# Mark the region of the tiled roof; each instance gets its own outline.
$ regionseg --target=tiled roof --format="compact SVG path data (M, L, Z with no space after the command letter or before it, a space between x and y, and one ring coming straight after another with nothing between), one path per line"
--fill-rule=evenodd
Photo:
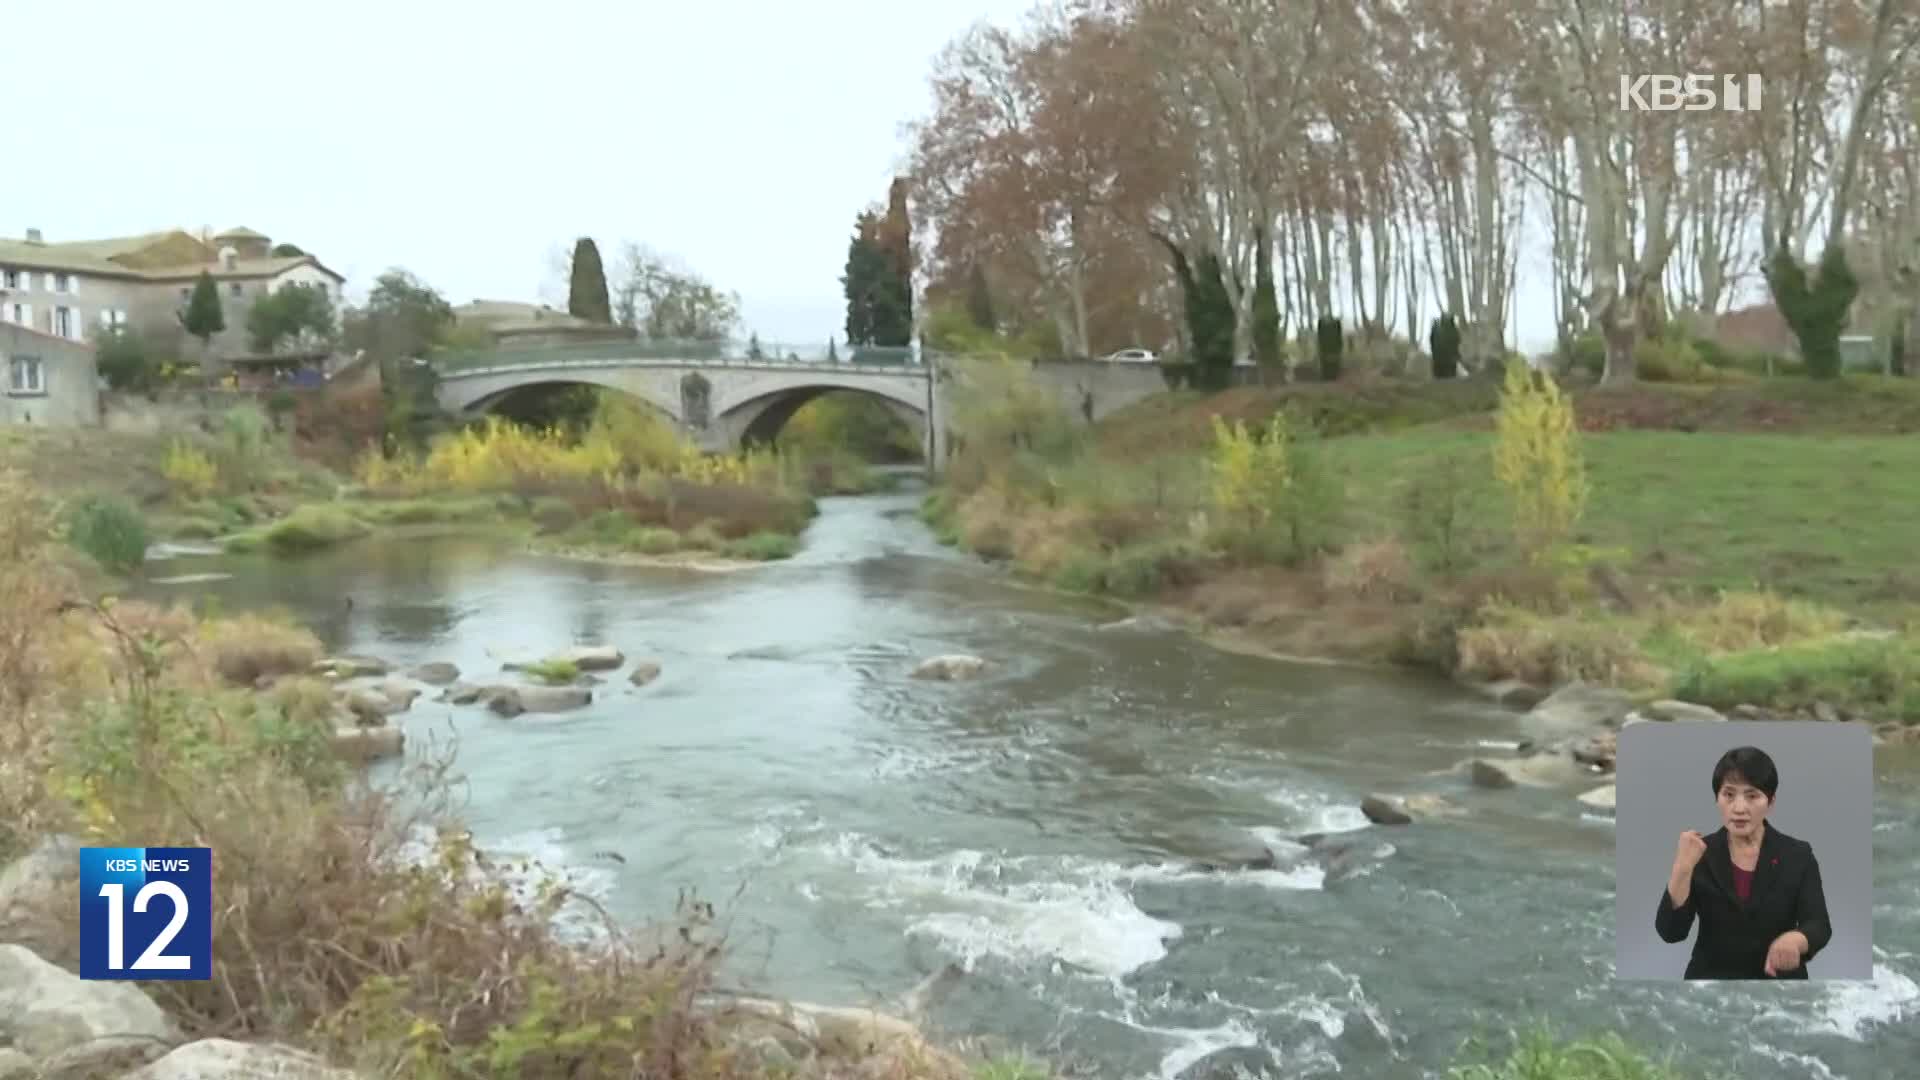
M234 269L225 269L217 259L191 260L192 254L209 249L183 230L173 229L119 238L59 243L39 243L0 237L0 265L27 269L62 271L121 278L165 281L193 279L204 270L219 280L270 278L305 262L337 280L345 279L310 255L235 260ZM261 237L250 230L235 229L221 237ZM161 259L181 260L160 265L151 265Z

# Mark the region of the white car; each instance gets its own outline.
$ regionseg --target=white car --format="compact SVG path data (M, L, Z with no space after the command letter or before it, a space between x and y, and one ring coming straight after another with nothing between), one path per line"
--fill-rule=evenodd
M1101 358L1103 362L1152 363L1157 361L1158 357L1153 351L1141 348L1131 348L1117 351Z

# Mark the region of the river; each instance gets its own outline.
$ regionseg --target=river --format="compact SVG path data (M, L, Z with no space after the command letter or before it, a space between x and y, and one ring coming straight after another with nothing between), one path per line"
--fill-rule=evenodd
M593 564L530 555L488 540L373 540L298 560L184 554L150 566L148 592L233 610L278 607L307 622L333 650L376 654L401 665L449 659L475 680L494 678L500 657L600 641L664 665L658 681L638 690L616 675L577 713L507 719L422 698L400 721L415 746L454 735L470 794L465 813L483 843L560 867L619 916L637 922L669 915L682 888L715 903L730 926L730 978L752 989L811 1000L884 1005L951 961L966 969L927 1014L935 1031L991 1037L1113 1077L1426 1077L1442 1075L1466 1036L1540 1018L1572 1031L1612 1028L1686 1063L1761 1078L1920 1076L1920 802L1881 783L1875 814L1875 981L1732 988L1613 981L1612 824L1560 792L1474 790L1448 771L1484 740L1514 737L1516 716L1428 678L1244 657L1151 625L1120 624L1113 608L1030 589L937 544L914 516L917 494L827 499L795 559L732 574ZM1249 841L1347 830L1364 859L1330 877L1321 867L1209 873L1190 864ZM1398 830L1369 827L1355 808L1361 794L1379 789L1441 791L1467 814ZM918 658L972 652L994 664L979 681L940 684L906 677Z

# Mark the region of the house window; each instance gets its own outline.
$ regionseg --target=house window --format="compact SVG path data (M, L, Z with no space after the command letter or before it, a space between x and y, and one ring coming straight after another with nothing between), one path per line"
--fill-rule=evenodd
M230 287L230 295L237 298L243 296L243 284L239 282L233 282Z
M21 288L21 272L14 269L6 269L0 279L4 288L11 290Z
M70 275L65 273L60 273L55 275L53 279L54 285L54 291L57 293L68 293L72 291L72 280Z
M18 325L31 326L31 310L30 305L19 303L13 303L6 306L5 313L8 321Z
M71 338L75 336L75 327L76 323L73 310L66 307L56 307L53 316L53 333L57 336L65 338Z
M41 358L33 356L13 356L9 366L9 391L14 394L45 394L44 370Z
M182 287L180 290L180 298L185 301L190 299L192 290L191 287Z

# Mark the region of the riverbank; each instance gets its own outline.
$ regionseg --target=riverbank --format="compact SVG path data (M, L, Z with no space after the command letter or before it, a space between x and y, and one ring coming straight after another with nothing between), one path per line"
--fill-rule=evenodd
M406 732L411 758L375 768L380 788L433 763L446 735L458 739L461 817L495 865L548 867L582 898L562 913L566 940L595 941L603 904L620 927L645 927L672 913L679 889L723 901L728 981L763 996L907 1010L892 1003L932 970L963 961L968 973L930 1012L925 1029L1048 1049L1071 1075L1218 1080L1244 1068L1273 1075L1444 1073L1483 1006L1545 1012L1558 1025L1582 1025L1611 907L1594 857L1612 838L1572 807L1429 774L1512 724L1421 679L1377 678L1238 660L1142 624L1112 627L1098 604L1054 600L939 552L898 499L826 501L801 562L771 575L644 574L520 557L492 543L376 539L302 560L190 557L178 569L228 573L189 590L138 583L140 596L218 614L289 612L337 653L385 657L399 678L525 681L503 664L574 642L608 642L662 672L642 688L621 668L598 671L591 704L558 715L436 703L431 689L388 723ZM1347 869L1205 873L1187 866L1247 839L1354 828L1359 791L1441 792L1485 826L1366 830L1340 838L1401 853ZM1716 1034L1747 1025L1737 1007L1702 1016L1665 996L1621 998L1607 1021L1697 1065L1733 1056L1750 1076L1788 1076ZM344 911L317 929L403 914L374 881L359 892L328 884L309 861L268 860L259 869L312 881ZM916 659L959 650L989 658L989 668L965 684L911 678ZM1449 920L1534 877L1532 905L1498 927ZM1774 1041L1852 1075L1866 1050L1799 1033ZM1579 960L1540 970L1526 941L1561 933ZM1000 1061L975 1075L1038 1077L1045 1067ZM1402 927L1393 957L1378 957L1372 927ZM1843 1003L1816 997L1805 1011L1816 1028ZM1535 817L1556 819L1548 850L1537 847ZM252 623L221 638L256 643L269 636ZM1896 878L1907 852L1879 854ZM739 1056L736 1075L772 1075ZM229 732L242 712L222 706ZM1904 1052L1891 1031L1880 1050Z
M1744 704L1789 713L1920 724L1920 582L1911 565L1911 536L1920 535L1920 506L1901 494L1920 469L1920 444L1887 432L1920 430L1920 387L1907 380L1859 379L1842 386L1643 387L1575 395L1591 501L1560 561L1540 566L1517 557L1494 475L1488 385L1295 387L1161 398L1102 422L1091 440L1048 457L1034 453L955 469L951 484L929 497L922 514L945 540L1067 590L1106 594L1167 612L1238 647L1283 656L1425 666L1477 684L1515 680L1544 689L1575 680L1613 684L1646 697L1680 697L1725 710ZM1264 558L1221 551L1204 523L1213 507L1212 416L1223 415L1258 429L1277 411L1316 419L1335 435L1301 446L1319 469L1319 496L1284 522L1314 542L1307 552L1278 537Z

